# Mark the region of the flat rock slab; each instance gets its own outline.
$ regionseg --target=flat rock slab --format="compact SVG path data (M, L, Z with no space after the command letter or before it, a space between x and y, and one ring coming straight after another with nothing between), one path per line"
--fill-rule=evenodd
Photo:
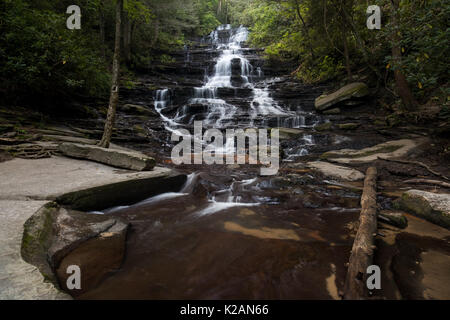
M316 161L318 162L311 162L307 163L307 166L320 172L325 176L335 178L339 180L352 181L356 181L364 179L365 175L361 172L357 170L350 168L333 164L326 162Z
M359 99L364 97L368 95L369 91L367 85L358 81L357 83L352 83L341 88L339 90L328 95L323 95L319 97L315 100L315 106L316 110L323 111L337 104L354 98Z
M0 171L2 179L0 179L0 200L55 200L59 197L65 194L122 182L156 178L168 177L172 172L169 168L155 167L153 171L143 172L135 172L124 170L119 170L99 163L55 156L50 158L34 160L16 159L9 161L0 163Z
M0 300L11 299L34 300L50 300L71 299L71 297L59 291L50 282L44 282L44 278L36 267L29 264L22 260L20 253L24 223L30 217L42 206L47 203L44 201L20 201L0 200L0 284Z
M297 138L301 136L304 132L305 131L301 129L289 128L277 128L279 131L279 139L282 140L288 140Z
M0 299L70 299L71 297L59 291L49 282L44 282L44 278L37 268L23 261L21 254L21 247L24 223L45 205L49 205L49 200L57 200L69 195L68 200L83 200L84 205L91 202L106 208L115 204L110 201L126 201L137 202L155 193L174 191L179 190L187 178L183 175L174 174L172 170L165 168L155 167L153 171L145 172L134 172L126 170L120 170L98 163L62 157L52 157L44 159L35 160L15 159L0 163L0 239ZM116 248L124 234L124 226L116 223L102 234L101 244L105 244L104 239L113 237L116 244L112 247L108 244L108 252L116 252Z
M96 146L70 143L64 143L59 146L59 150L65 155L71 157L90 160L101 163L120 168L138 171L150 171L155 167L156 163L154 159L138 152L114 149L107 149Z
M410 190L402 194L404 195L395 204L401 209L414 214L434 223L444 227L450 230L450 194L435 193L419 190Z
M344 149L327 152L321 155L321 159L325 159L329 161L344 164L349 164L353 163L357 164L364 163L369 163L376 160L380 157L388 159L404 157L409 155L420 147L429 142L429 140L425 138L420 138L418 139L405 139L390 141L367 148L359 150L349 149Z

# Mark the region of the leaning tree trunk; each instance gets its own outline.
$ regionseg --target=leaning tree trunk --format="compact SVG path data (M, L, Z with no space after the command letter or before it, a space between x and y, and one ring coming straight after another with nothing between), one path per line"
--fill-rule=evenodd
M107 117L103 134L102 138L98 145L104 148L109 148L111 138L115 120L116 114L116 110L119 97L119 84L120 62L120 55L121 33L121 20L123 8L123 0L117 0L116 11L116 20L115 43L115 48L113 60L113 68L112 83L109 104Z
M418 105L410 89L405 76L400 67L402 58L402 54L400 45L399 24L398 10L399 6L399 0L391 0L392 8L393 12L392 17L393 21L394 29L392 33L392 57L396 67L394 70L394 74L397 92L406 108L409 109L413 109Z
M367 279L367 267L372 265L374 246L374 238L377 231L377 214L376 191L377 170L375 167L371 167L367 170L361 202L362 209L360 214L359 223L359 227L353 245L348 268L344 289L344 299L349 300L358 300L368 298Z
M105 25L104 6L104 0L101 0L100 3L99 12L100 32L101 49L101 53L103 58L106 58L105 30Z

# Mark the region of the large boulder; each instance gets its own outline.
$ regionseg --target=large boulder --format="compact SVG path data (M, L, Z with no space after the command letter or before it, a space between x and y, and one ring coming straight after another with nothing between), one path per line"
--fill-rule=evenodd
M21 252L24 260L38 267L46 279L66 290L66 280L71 275L67 273L68 266L74 265L81 268L81 290L70 291L73 296L95 287L111 272L119 268L124 258L127 232L129 224L118 219L104 215L98 215L65 209L54 203L49 203L32 216L25 224Z
M364 179L365 175L359 171L354 169L325 162L315 161L317 162L311 162L307 163L307 166L317 171L321 172L324 176L334 178L339 180L352 181L356 181Z
M412 213L429 221L444 227L450 230L450 194L443 194L435 193L419 190L410 190L402 194L404 195L395 203L397 207L405 211Z
M71 157L81 159L85 159L109 165L115 167L138 171L149 171L153 169L156 163L154 159L138 152L114 149L107 149L96 146L70 143L64 143L59 146L59 150L65 155Z
M362 163L369 163L378 159L378 157L387 159L396 158L407 156L415 152L419 152L420 147L429 142L429 140L425 138L421 138L417 139L405 139L390 141L367 148L359 150L349 149L343 149L327 152L321 155L321 159L343 164L355 163L359 164Z
M344 86L339 90L328 95L323 95L319 97L315 100L315 108L319 111L323 111L328 109L340 103L345 102L346 105L352 105L354 101L351 100L356 99L360 99L365 97L369 95L369 90L366 84L359 82Z
M79 267L81 272L81 289L72 291L72 295L80 294L94 288L109 274L119 269L123 261L125 254L128 224L116 219L89 214L72 212L73 216L68 212L61 208L61 213L55 221L55 226L57 233L54 239L53 244L48 253L54 269L62 289L67 290L66 283L70 274L67 273L68 267L74 265Z

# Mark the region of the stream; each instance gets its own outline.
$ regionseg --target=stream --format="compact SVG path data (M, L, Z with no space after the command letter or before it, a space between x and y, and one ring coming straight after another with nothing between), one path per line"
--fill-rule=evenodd
M195 121L202 121L204 129L294 128L295 139L283 141L283 176L260 177L258 165L183 165L176 168L188 175L187 182L179 192L162 194L133 205L106 209L96 213L119 217L131 223L125 260L121 269L107 278L96 288L77 297L82 299L340 299L339 290L343 287L352 243L351 228L360 211L358 184L352 189L316 175L296 164L300 161L316 160L323 150L353 145L366 146L381 141L379 137L368 136L363 142L351 135L323 134L313 129L318 125L330 121L314 112L313 101L322 92L321 88L306 88L300 101L289 101L285 97L277 98L285 80L265 74L252 49L243 47L249 33L245 27L233 28L228 24L220 27L203 40L200 49L185 51L185 65L202 64L194 58L196 53L210 55L215 63L204 66L203 85L193 87L182 106L178 105L178 91L172 87L162 87L155 91L152 103L159 116L167 138L183 129L192 130ZM235 151L233 141L226 141L224 153ZM386 207L390 206L389 198L383 198Z

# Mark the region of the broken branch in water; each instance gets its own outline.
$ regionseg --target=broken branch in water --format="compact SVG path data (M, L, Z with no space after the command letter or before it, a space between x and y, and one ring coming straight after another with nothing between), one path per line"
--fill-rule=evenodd
M380 157L378 155L378 159L381 160L391 162L395 162L405 164L409 164L416 165L420 166L424 168L434 175L437 176L438 176L446 180L450 180L450 178L447 177L433 170L427 165L421 162L417 161L411 161L403 160L391 159Z
M344 299L351 300L356 300L368 298L368 291L366 283L367 277L367 269L372 263L374 247L374 237L377 233L377 214L376 191L377 169L374 167L369 167L366 173L363 192L361 199L361 204L362 208L359 220L359 227L353 245L348 268L344 289Z
M440 186L446 188L450 188L450 183L445 182L436 180L420 179L412 179L404 181L404 183L411 184L426 184Z

